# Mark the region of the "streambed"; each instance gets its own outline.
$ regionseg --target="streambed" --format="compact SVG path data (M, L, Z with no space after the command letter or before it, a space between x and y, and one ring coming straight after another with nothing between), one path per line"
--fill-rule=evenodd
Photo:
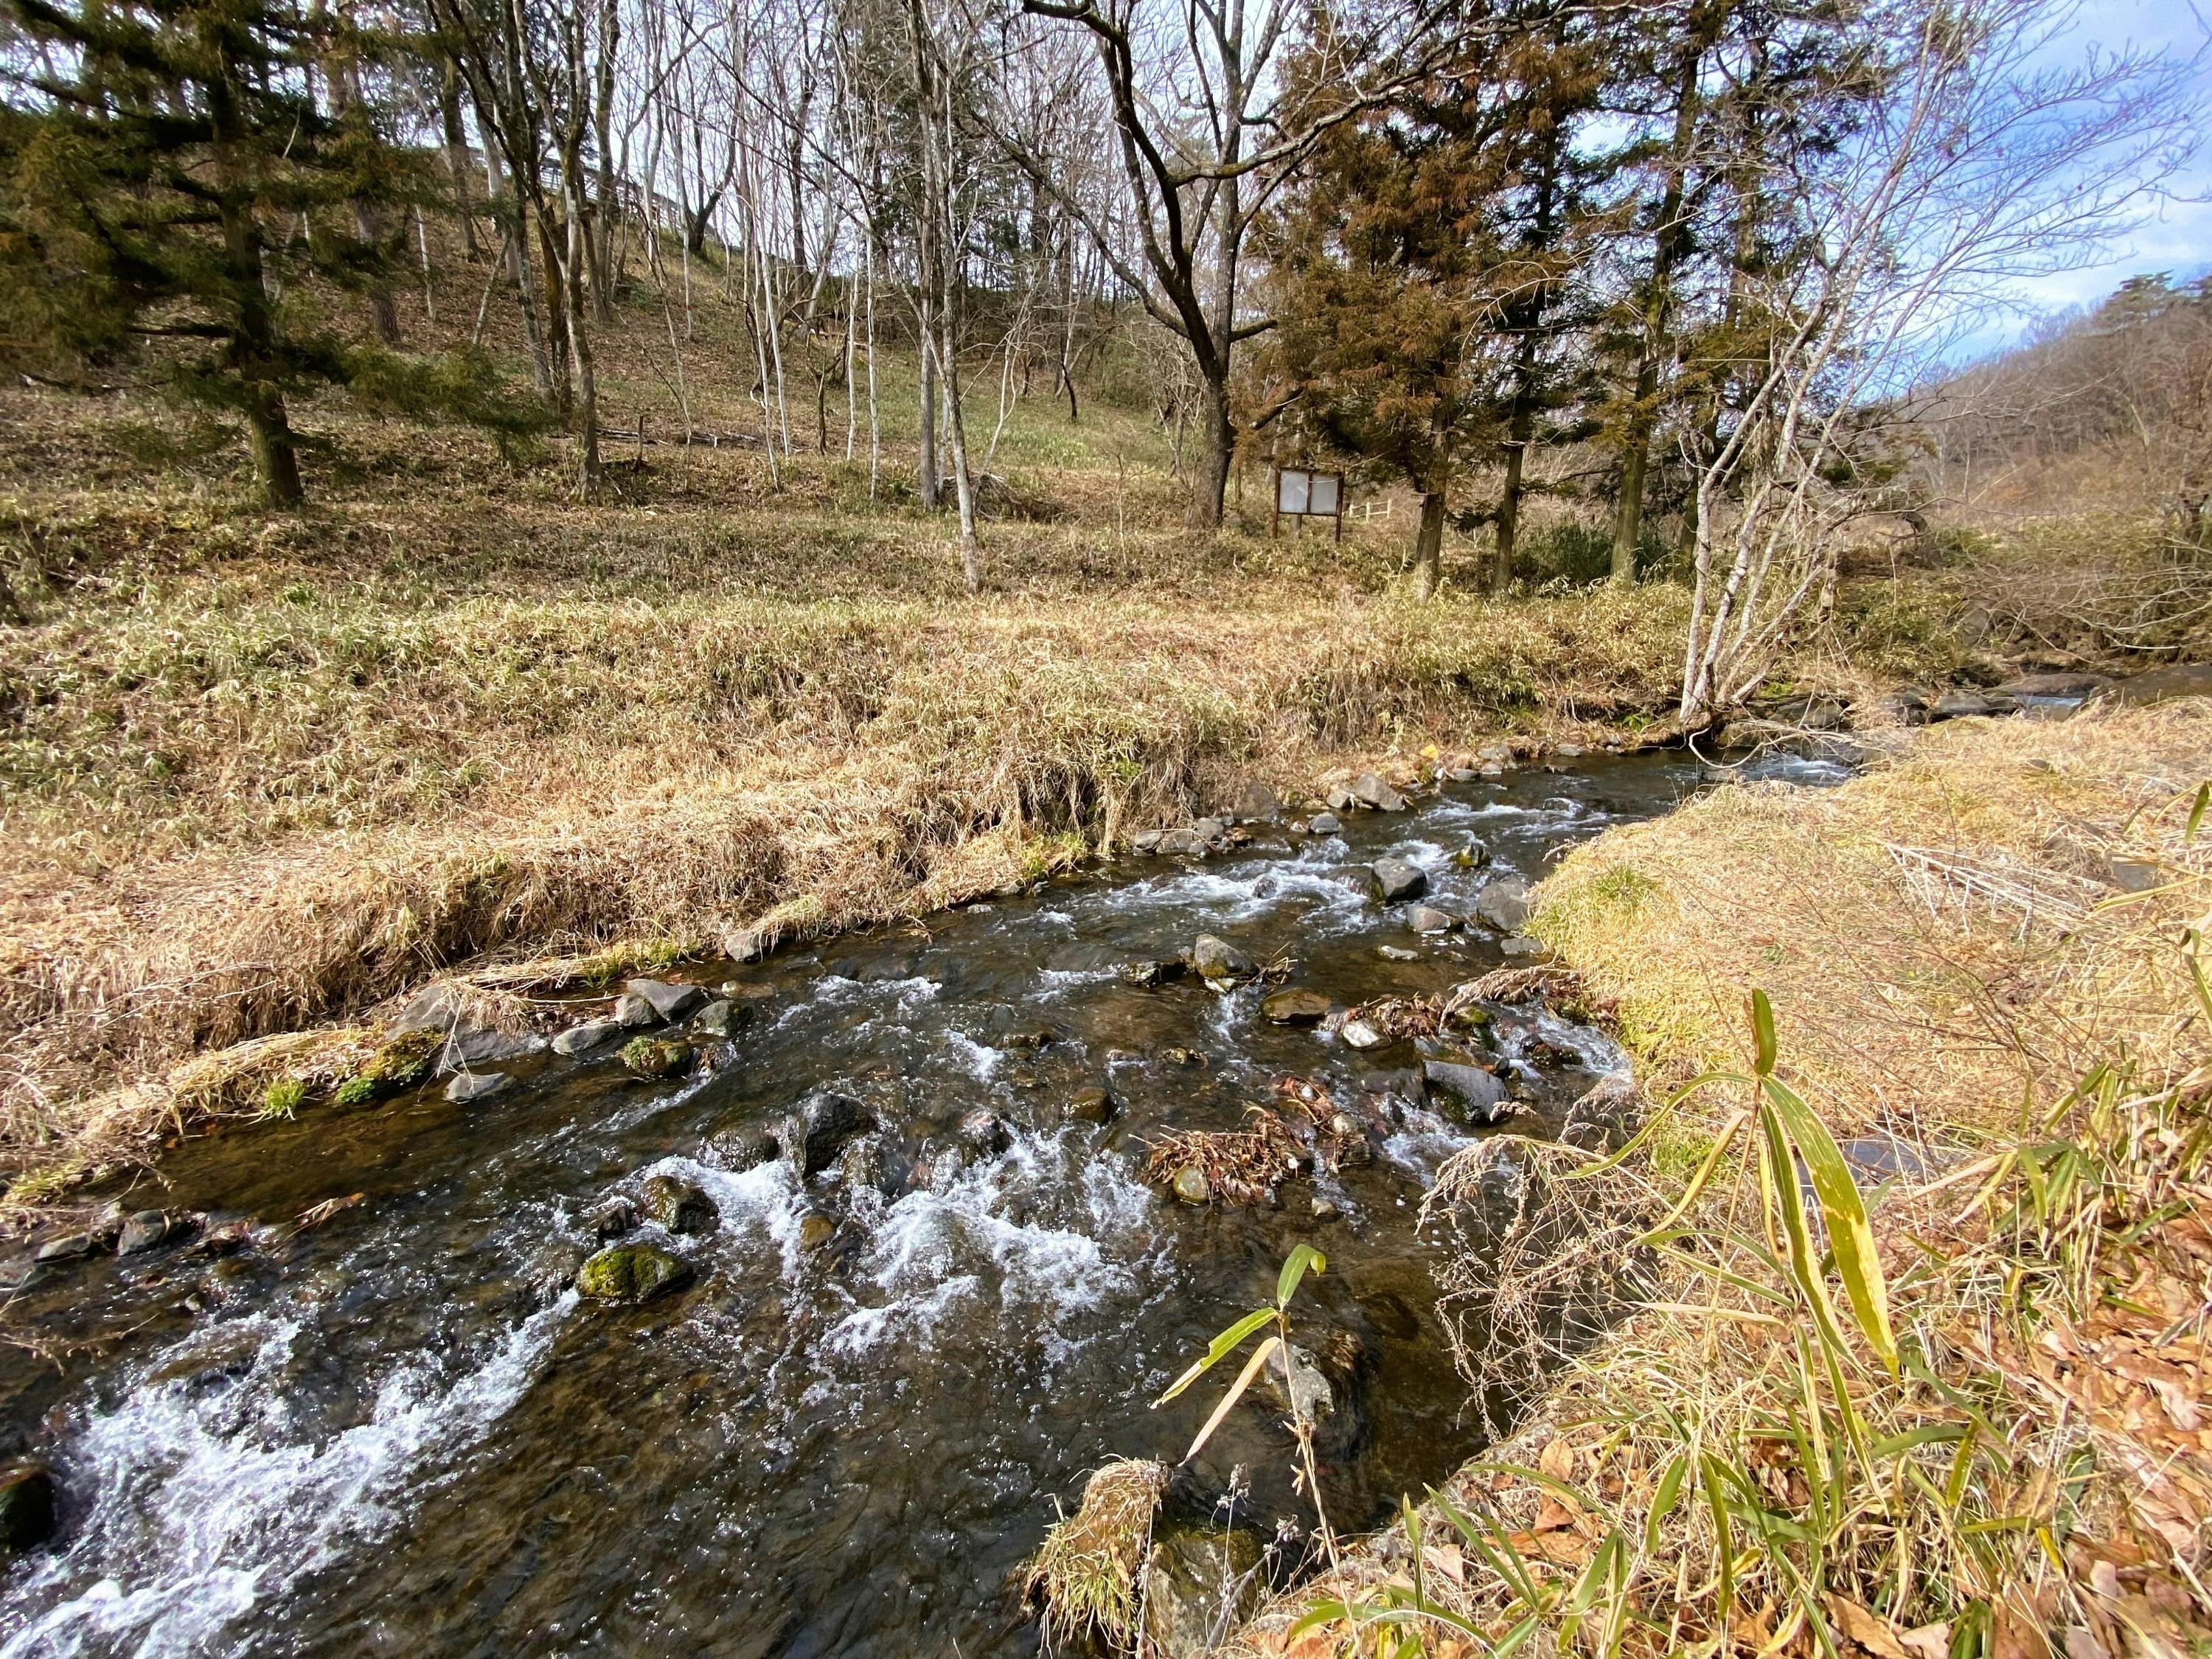
M1219 995L1192 978L1145 989L1121 971L1214 933L1342 1006L1441 991L1505 960L1484 929L1420 937L1370 894L1365 866L1388 854L1423 866L1429 903L1463 916L1492 875L1540 876L1547 857L1611 824L1663 812L1698 781L1694 760L1653 752L1506 774L1316 837L1260 825L1251 844L1208 861L1138 860L957 912L686 976L733 984L741 1018L714 1068L669 1083L629 1079L608 1050L505 1062L517 1085L473 1106L449 1105L436 1090L188 1141L125 1204L283 1221L356 1192L362 1201L302 1231L264 1224L246 1248L218 1258L183 1246L46 1267L10 1301L0 1356L1 1453L35 1455L58 1472L60 1533L0 1577L0 1659L26 1655L1024 1654L1036 1643L1007 1585L1055 1515L1108 1455L1179 1456L1215 1394L1204 1388L1159 1411L1147 1404L1222 1325L1264 1298L1291 1244L1310 1240L1329 1261L1300 1295L1299 1318L1357 1358L1358 1425L1322 1469L1336 1523L1367 1525L1480 1448L1441 1337L1417 1206L1436 1166L1479 1132L1419 1102L1413 1043L1357 1053L1328 1030L1269 1024L1258 985ZM1285 1182L1279 1206L1186 1206L1140 1177L1147 1141L1169 1129L1230 1129L1285 1075L1315 1079L1338 1098L1393 1099L1366 1164ZM711 1231L660 1239L696 1269L691 1287L635 1309L590 1305L568 1288L601 1206L662 1173L696 1184L718 1212ZM1279 1409L1242 1407L1176 1484L1176 1502L1201 1510L1240 1480L1237 1518L1263 1534L1310 1513L1289 1486ZM1534 1009L1498 1010L1498 1058L1540 1123L1624 1062L1607 1038ZM806 1182L781 1160L738 1170L721 1151L825 1085L860 1100L879 1125L860 1152ZM985 1107L1007 1126L1003 1149L959 1147L958 1121ZM1119 1109L1104 1125L1071 1118L1071 1099L1104 1086ZM1471 836L1487 844L1490 869L1453 863Z

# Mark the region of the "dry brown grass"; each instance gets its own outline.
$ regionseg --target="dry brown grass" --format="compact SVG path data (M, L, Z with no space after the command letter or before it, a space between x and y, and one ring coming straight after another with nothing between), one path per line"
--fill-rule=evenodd
M1133 1652L1138 1644L1137 1622L1155 1513L1169 1482L1170 1470L1158 1462L1115 1458L1090 1476L1077 1510L1052 1526L1023 1584L1024 1595L1038 1607L1048 1651L1096 1642L1109 1652Z
M1746 992L1772 994L1783 1068L1840 1138L1878 1126L1892 1137L1893 1176L1863 1172L1901 1364L1888 1370L1859 1327L1826 1336L1784 1254L1771 1167L1717 1126L1754 1103L1746 1079L1707 1081L1616 1160L1528 1147L1503 1188L1474 1153L1443 1172L1430 1208L1464 1246L1445 1278L1471 1385L1516 1381L1524 1352L1562 1368L1516 1437L1452 1478L1408 1530L1383 1534L1245 1632L1241 1650L1310 1659L1344 1653L1471 1655L1507 1638L1599 1656L1779 1654L1799 1659L2174 1659L2212 1644L2212 997L2200 980L2202 931L2212 920L2212 818L2201 817L2212 706L2202 701L2049 724L1969 722L1920 734L1892 763L1829 793L1724 788L1662 822L1613 831L1574 854L1541 890L1534 926L1618 1012L1657 1097L1692 1071L1747 1069ZM1572 1321L1626 1282L1646 1304L1583 1353ZM1548 1295L1565 1298L1566 1323L1511 1316ZM1692 1205L1684 1181L1709 1158L1719 1175ZM1334 1616L1293 1638L1297 1615L1319 1601ZM1677 1222L1642 1235L1630 1218L1664 1214ZM2149 878L2115 884L2115 860Z
M2187 834L2197 792L2212 775L2212 705L2190 699L2149 709L2094 712L2064 723L1960 721L1920 732L1897 758L1831 792L1735 786L1715 791L1667 819L1614 832L1575 853L1540 890L1533 927L1617 1008L1625 1036L1662 1081L1736 1060L1746 996L1756 986L1771 996L1794 1066L1841 1133L1878 1123L1911 1136L2014 1122L2097 1064L2124 1053L2152 1080L2185 1074L2208 1054L2176 939L2212 909L2212 836ZM2124 892L2112 880L2116 864L2153 872L2148 891Z

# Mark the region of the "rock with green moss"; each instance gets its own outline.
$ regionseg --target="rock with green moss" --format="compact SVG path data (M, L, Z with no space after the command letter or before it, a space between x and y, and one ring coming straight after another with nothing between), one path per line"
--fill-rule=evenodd
M1194 1659L1212 1651L1220 1632L1234 1630L1256 1610L1267 1590L1259 1538L1247 1530L1172 1527L1156 1530L1147 1563L1142 1624L1146 1650L1163 1659Z
M649 1177L641 1188L643 1212L666 1231L673 1233L702 1234L713 1231L719 1223L719 1209L700 1186L665 1174Z
M434 1030L422 1030L400 1035L374 1052L355 1075L341 1083L334 1097L341 1106L362 1104L417 1086L430 1077L436 1057L445 1043L444 1033Z
M641 1304L689 1285L695 1275L690 1264L674 1254L648 1243L626 1243L604 1248L588 1258L576 1273L574 1284L579 1295L592 1300L629 1304Z
M642 1078L659 1079L677 1076L690 1067L693 1052L688 1045L677 1040L640 1036L629 1041L620 1052L623 1064L633 1073Z

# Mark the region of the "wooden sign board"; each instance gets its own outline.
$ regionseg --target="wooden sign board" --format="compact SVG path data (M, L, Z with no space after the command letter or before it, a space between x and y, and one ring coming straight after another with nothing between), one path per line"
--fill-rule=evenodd
M1272 533L1279 531L1280 517L1330 517L1335 521L1335 538L1340 542L1346 492L1342 473L1302 467L1276 469Z

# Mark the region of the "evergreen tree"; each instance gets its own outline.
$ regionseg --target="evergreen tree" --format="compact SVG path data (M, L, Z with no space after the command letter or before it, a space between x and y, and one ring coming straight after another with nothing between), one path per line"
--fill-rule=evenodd
M1270 356L1294 403L1291 422L1360 458L1370 477L1406 479L1423 497L1414 550L1417 589L1425 595L1436 587L1447 517L1469 527L1489 520L1499 531L1486 585L1500 587L1507 576L1525 478L1522 457L1561 404L1558 345L1561 304L1582 250L1587 213L1571 124L1593 103L1600 80L1570 14L1537 12L1486 31L1480 47L1409 86L1395 106L1332 128L1321 138L1304 189L1280 216L1273 244L1277 331ZM1505 486L1498 501L1451 512L1453 488L1476 465L1502 464Z
M302 491L286 398L315 386L372 378L393 390L392 364L351 349L319 313L313 291L331 286L374 295L390 280L390 252L356 228L414 198L416 168L376 137L369 124L317 94L324 65L360 64L374 44L340 14L266 0L0 0L0 6L30 46L16 95L0 104L0 362L48 382L82 386L124 368L146 368L190 398L243 417L258 482L270 505L295 505Z

